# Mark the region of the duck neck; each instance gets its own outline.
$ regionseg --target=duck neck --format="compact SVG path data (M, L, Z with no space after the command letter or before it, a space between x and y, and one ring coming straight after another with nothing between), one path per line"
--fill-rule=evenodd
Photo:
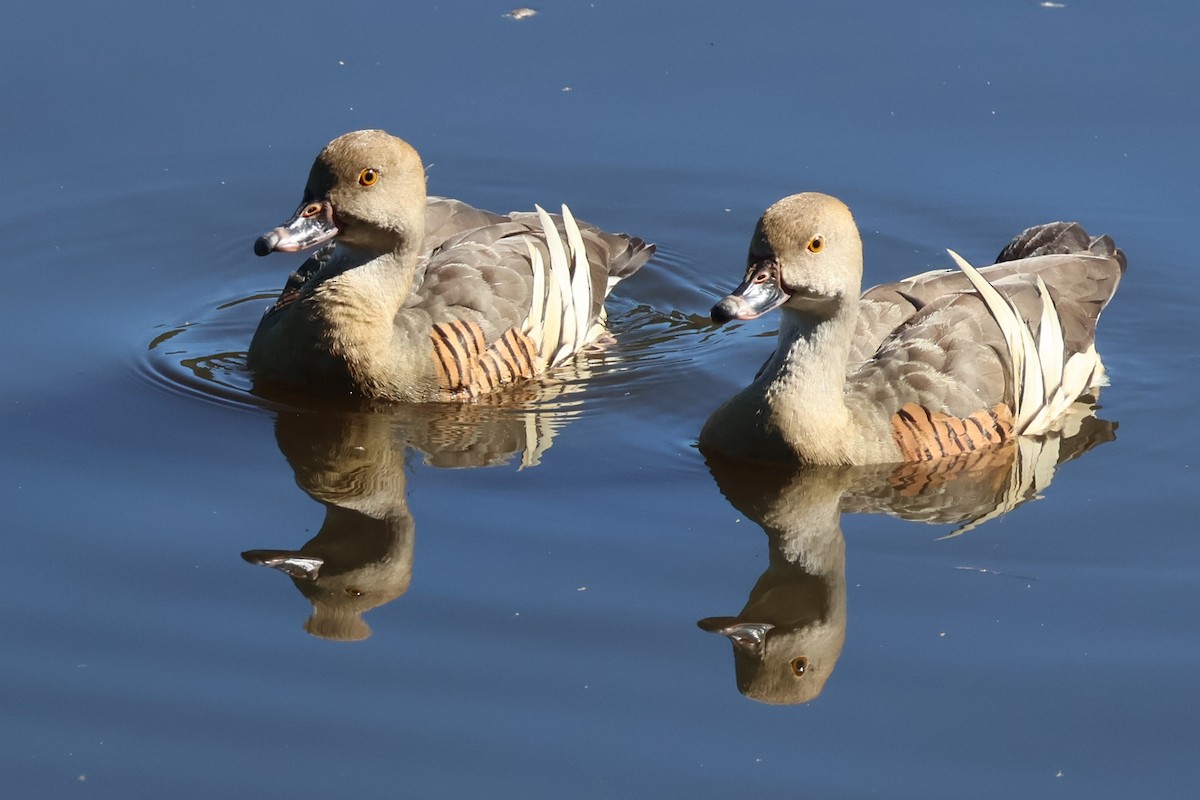
M365 332L370 329L389 330L396 314L412 290L417 259L416 246L406 243L394 251L382 253L346 248L335 254L333 265L339 272L326 281L322 293L326 312L335 327L348 327Z
M764 382L772 422L802 462L825 464L849 463L856 430L845 400L845 371L858 310L856 301L839 300L833 316L817 316L784 307L777 349L763 370L760 381Z
M324 282L319 292L321 296L320 310L325 319L332 349L342 359L357 385L376 387L382 374L394 376L402 365L392 364L397 350L393 345L396 329L397 314L412 291L423 233L415 229L411 234L401 236L398 245L391 251L382 253L346 248L335 256L335 263L340 269L338 274Z
M358 300L362 307L371 309L373 315L379 317L379 322L390 326L396 313L412 291L416 266L418 259L417 248L412 239L406 239L405 243L395 250L378 254L366 254L359 256L361 263L345 272L342 276L344 283L363 296Z

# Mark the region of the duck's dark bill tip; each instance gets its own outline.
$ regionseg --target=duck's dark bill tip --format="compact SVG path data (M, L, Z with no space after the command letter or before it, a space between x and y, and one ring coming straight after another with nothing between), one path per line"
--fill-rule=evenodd
M709 617L697 621L697 626L702 630L712 633L724 634L727 629L737 625L739 621L737 617L727 616L721 616L717 617Z
M712 307L710 314L713 321L719 325L736 319L741 320L751 320L762 314L743 298L736 295L729 295Z
M280 240L280 236L278 232L273 230L259 237L254 244L254 253L258 256L266 256L275 250Z

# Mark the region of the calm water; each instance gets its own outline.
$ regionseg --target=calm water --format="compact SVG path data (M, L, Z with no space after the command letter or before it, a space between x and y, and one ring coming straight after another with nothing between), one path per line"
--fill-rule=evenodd
M6 290L0 295L3 539L0 783L12 798L413 797L1193 797L1200 777L1200 657L1195 302L1200 62L1192 40L1200 15L1190 4L1093 2L648 4L642 2L551 3L519 22L494 3L28 4L7 10L0 90ZM744 474L706 463L693 444L705 415L751 376L771 348L772 319L718 330L704 324L708 306L737 282L754 219L774 199L807 188L837 193L857 211L873 283L948 264L944 246L983 263L1026 224L1067 217L1114 236L1129 255L1129 273L1100 328L1111 379L1097 423L1029 459L1017 494L1041 496L956 536L961 520L989 515L1008 478L986 473L931 500L902 498L885 476ZM256 320L299 257L254 258L251 241L294 210L312 156L335 134L379 126L410 139L425 155L432 190L501 211L568 202L580 217L660 243L659 256L612 298L616 348L510 408L404 409L373 415L255 400L242 362ZM759 669L709 629L744 612L779 628ZM301 550L330 564L316 584L245 562L244 550ZM800 652L810 669L800 688L779 676Z

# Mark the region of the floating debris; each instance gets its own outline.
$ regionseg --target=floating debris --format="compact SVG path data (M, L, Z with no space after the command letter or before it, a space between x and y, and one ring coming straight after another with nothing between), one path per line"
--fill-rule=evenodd
M520 7L514 9L502 16L516 20L522 20L530 18L534 16L538 13L535 9L528 7Z
M1028 581L1034 581L1039 580L1037 577L1027 576L1003 572L986 568L967 565L954 566L955 570L970 571L982 574L988 574L1007 577L1012 577Z
M1040 3L1040 6L1044 8L1065 8L1065 3L1053 2L1048 0Z

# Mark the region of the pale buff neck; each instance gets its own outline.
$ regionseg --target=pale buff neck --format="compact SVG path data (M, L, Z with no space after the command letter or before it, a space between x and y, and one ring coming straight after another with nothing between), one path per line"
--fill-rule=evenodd
M406 236L394 251L377 255L347 249L338 255L341 272L323 283L317 292L321 297L320 312L326 321L331 350L343 359L349 371L360 385L376 387L411 385L417 371L416 363L405 362L401 355L412 352L410 348L396 346L396 335L408 332L397 329L397 316L412 290L422 236Z
M862 434L846 405L845 390L845 371L858 311L856 300L841 302L833 317L821 319L784 307L777 348L772 358L765 366L758 382L764 386L772 424L802 462L817 464L842 464L854 462L856 453L863 447Z

